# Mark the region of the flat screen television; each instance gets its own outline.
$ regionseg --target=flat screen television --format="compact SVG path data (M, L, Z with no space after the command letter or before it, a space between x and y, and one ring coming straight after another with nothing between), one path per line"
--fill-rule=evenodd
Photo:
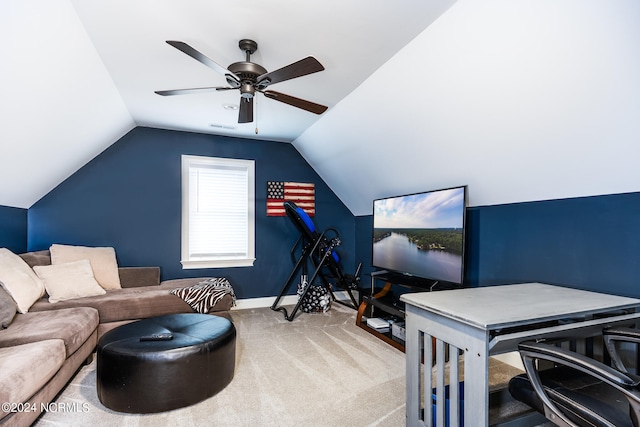
M373 240L372 265L376 268L413 277L462 285L463 281L465 221L467 201L467 191L466 186L452 188L373 200Z

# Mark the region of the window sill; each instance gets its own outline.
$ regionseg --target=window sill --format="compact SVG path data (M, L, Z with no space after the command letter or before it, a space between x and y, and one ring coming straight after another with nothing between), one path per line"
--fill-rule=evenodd
M256 258L251 258L249 259L218 260L210 260L192 261L194 260L181 261L182 267L184 269L198 269L215 268L238 267L252 267Z

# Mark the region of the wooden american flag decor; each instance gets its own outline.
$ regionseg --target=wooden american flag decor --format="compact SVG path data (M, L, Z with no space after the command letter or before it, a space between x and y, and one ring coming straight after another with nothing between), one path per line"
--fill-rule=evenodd
M284 201L291 201L304 210L312 218L315 214L315 184L311 183L285 182L275 181L267 181L267 205L266 212L267 216L285 216L286 214L283 205Z

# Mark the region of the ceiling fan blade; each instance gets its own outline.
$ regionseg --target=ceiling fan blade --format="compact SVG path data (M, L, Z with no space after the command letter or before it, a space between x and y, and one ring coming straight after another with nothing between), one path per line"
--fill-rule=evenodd
M310 56L279 69L262 75L257 78L257 83L263 83L264 86L288 80L310 74L324 70L324 67L313 57Z
M217 72L226 76L230 76L238 82L240 82L240 78L236 75L209 58L203 54L186 43L179 41L166 40L167 43L172 46L195 59L205 65L211 68Z
M315 103L295 97L278 92L269 90L261 92L268 98L276 100L290 105L316 114L321 114L326 111L329 107Z
M204 87L200 88L179 89L173 90L155 91L156 94L164 96L181 95L183 94L198 93L217 91L230 90L236 88L228 87Z
M240 103L239 112L238 123L248 123L253 122L253 98L242 98L241 96Z

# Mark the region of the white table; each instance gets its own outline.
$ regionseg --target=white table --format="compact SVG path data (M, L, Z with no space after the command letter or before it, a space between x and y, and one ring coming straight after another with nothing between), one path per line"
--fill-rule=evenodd
M599 335L604 326L632 324L639 318L640 299L636 299L537 283L459 289L455 290L404 294L401 299L406 305L406 396L407 426L432 426L431 386L432 382L432 369L424 369L424 374L420 374L422 361L432 360L432 338L435 338L436 394L436 426L444 427L445 401L445 353L454 354L459 351L464 361L464 417L466 425L488 425L488 356L516 350L519 342L534 338L583 337ZM459 399L457 387L450 387L450 426L459 426L458 417ZM450 363L449 384L459 384L458 363ZM426 391L421 399L421 386Z

